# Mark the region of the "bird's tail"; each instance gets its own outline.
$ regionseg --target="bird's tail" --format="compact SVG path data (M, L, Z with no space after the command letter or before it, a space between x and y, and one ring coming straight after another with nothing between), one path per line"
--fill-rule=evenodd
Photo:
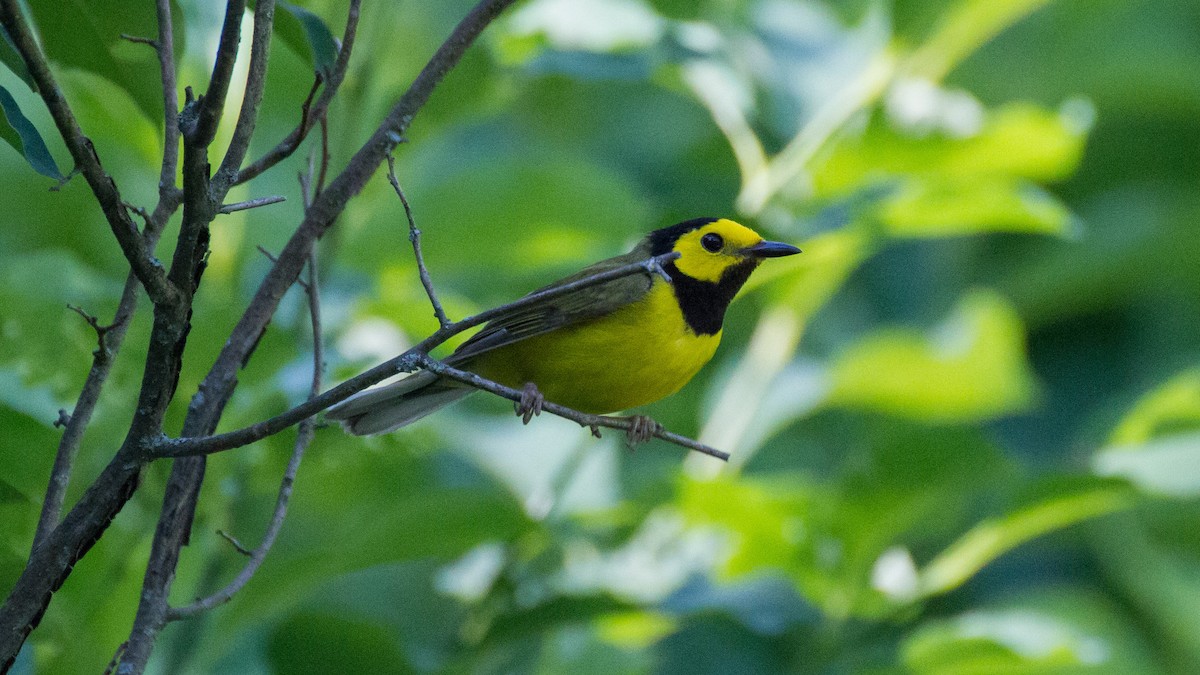
M362 392L327 410L325 417L342 423L347 431L355 435L367 435L385 433L407 425L474 392L474 389L444 380L434 373L422 371L394 383Z

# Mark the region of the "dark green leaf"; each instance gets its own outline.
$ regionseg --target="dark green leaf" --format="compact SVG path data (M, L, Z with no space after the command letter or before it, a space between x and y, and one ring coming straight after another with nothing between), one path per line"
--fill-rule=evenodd
M269 639L267 651L274 673L290 673L334 672L341 673L407 673L413 670L408 663L395 640L383 625L366 619L348 616L306 612L292 615L275 629Z
M15 46L6 30L0 25L0 62L21 78L30 88L36 90L35 84Z
M54 179L62 179L63 177L37 129L21 112L17 103L8 90L0 85L0 136L23 156L33 169L41 174Z
M307 55L315 72L325 75L329 73L337 57L338 47L334 37L322 18L307 10L287 2L278 2L277 6L286 12L275 14L275 29L281 40L300 55Z
M144 44L136 44L123 39L122 34L150 38L156 37L158 31L155 13L150 5L140 0L111 0L101 3L73 0L64 3L53 0L30 0L29 6L46 55L58 64L92 72L118 85L132 97L141 112L150 120L160 120L162 113L162 93L158 59L153 48ZM182 53L185 33L178 22L174 38L177 53ZM180 16L179 8L173 4L173 16Z

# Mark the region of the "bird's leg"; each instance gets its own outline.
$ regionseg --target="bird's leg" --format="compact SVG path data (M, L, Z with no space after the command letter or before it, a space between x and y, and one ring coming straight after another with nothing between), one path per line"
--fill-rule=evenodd
M663 426L659 423L648 416L639 415L635 415L628 418L631 422L626 434L628 443L634 448L650 439L657 433L663 430Z
M528 424L534 416L540 415L545 399L543 395L534 383L528 381L524 386L522 392L521 400L515 404L515 412L517 416L521 417L524 424Z

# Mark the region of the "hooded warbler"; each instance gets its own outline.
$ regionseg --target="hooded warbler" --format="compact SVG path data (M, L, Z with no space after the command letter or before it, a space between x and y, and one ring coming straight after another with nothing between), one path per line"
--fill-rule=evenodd
M788 244L766 240L749 228L727 219L697 218L649 233L631 252L596 263L541 290L547 289L676 250L680 256L662 267L670 281L658 275L633 275L582 289L496 317L443 361L513 388L537 392L547 400L587 413L605 414L650 403L678 391L711 359L719 343L724 315L729 303L763 259L797 254L800 249ZM327 410L326 418L341 421L350 434L362 435L382 433L402 427L470 394L475 389L425 370L392 384L365 391Z

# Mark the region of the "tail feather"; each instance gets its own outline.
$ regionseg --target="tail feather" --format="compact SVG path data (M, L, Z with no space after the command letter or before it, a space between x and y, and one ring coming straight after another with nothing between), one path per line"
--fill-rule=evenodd
M463 398L476 390L451 382L446 382L433 373L424 370L392 384L365 391L329 409L326 413L326 419L340 421L348 432L357 435L381 434L403 427Z

